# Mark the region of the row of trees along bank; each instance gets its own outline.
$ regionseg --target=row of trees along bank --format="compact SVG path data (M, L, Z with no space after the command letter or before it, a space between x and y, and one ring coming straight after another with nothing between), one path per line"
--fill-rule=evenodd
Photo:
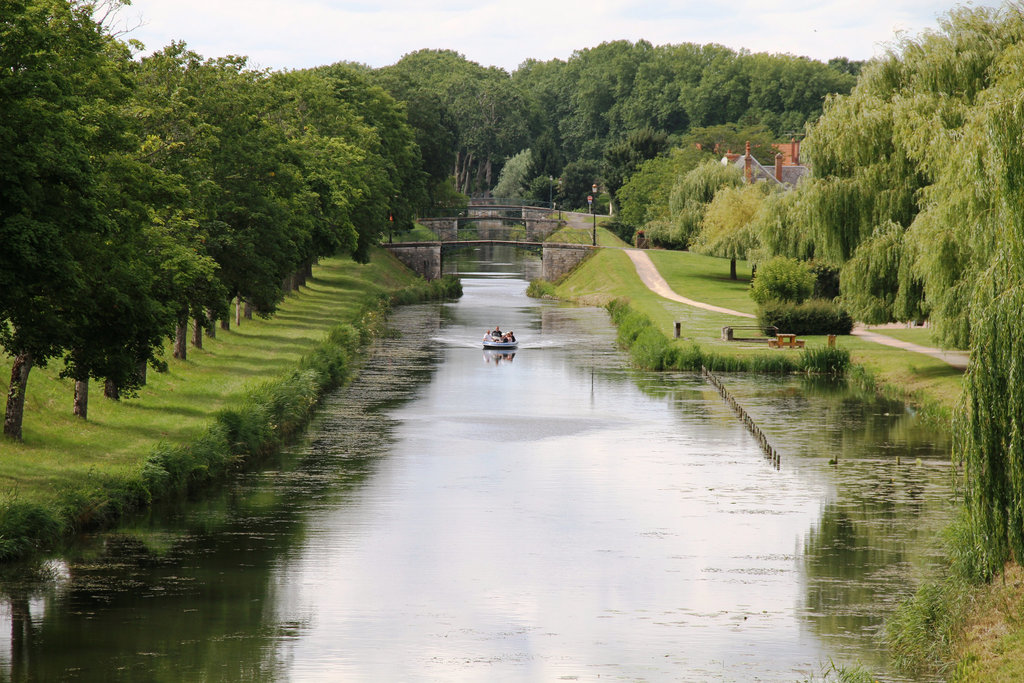
M132 57L143 46L126 43L112 29L120 2L92 3L81 0L13 0L5 3L0 28L0 138L6 151L0 173L0 345L14 359L3 433L20 439L29 370L55 360L63 363L63 375L76 381L75 411L85 418L89 378L104 379L107 395L115 398L144 384L146 364L159 368L165 339L176 337L175 356L186 356L186 323L193 320L197 345L216 320L227 326L232 299L266 316L321 256L347 252L360 261L390 222L406 227L427 202L428 188L417 143L399 105L359 68L341 64L307 71L277 72L251 69L243 57L205 59L178 42L140 60Z

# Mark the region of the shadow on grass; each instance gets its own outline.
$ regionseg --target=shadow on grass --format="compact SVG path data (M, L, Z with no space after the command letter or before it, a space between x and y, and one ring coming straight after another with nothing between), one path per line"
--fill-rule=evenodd
M325 330L332 326L341 322L341 316L336 315L319 317L308 314L308 311L301 314L297 313L283 313L279 314L279 319L285 322L302 324L312 328L324 327Z
M149 405L141 403L134 403L126 402L125 405L133 410L157 412L163 414L171 414L192 417L208 417L210 414L208 410L183 406L153 405ZM110 425L117 427L123 426L121 425Z
M944 363L943 364L924 367L914 366L913 365L909 368L915 376L928 379L934 379L952 377L961 377L965 371Z
M296 354L291 358L276 357L272 358L260 358L242 354L222 354L217 356L215 363L216 367L211 367L211 375L223 371L233 376L242 375L264 375L268 381L274 379L276 375L295 367L295 360L302 354Z

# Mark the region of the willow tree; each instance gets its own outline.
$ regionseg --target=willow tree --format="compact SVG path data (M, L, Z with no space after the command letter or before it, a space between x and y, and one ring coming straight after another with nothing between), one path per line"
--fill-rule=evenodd
M757 233L761 252L766 255L778 255L805 261L814 261L816 256L816 248L813 231L805 229L796 229L802 209L803 194L796 191L772 192L767 196L761 209L752 219L751 228Z
M759 246L758 234L754 228L754 219L763 208L770 189L764 182L736 187L724 187L718 191L706 209L701 229L693 244L694 251L730 260L730 279L737 280L736 264L738 259L744 259Z
M960 209L969 209L951 228L950 247L962 265L957 289L965 292L971 341L971 361L965 381L965 408L957 424L958 452L965 465L965 501L976 553L974 568L983 579L999 571L1007 560L1024 563L1024 348L1019 342L1024 334L1024 176L1024 68L1024 15L1018 10L1003 16L1002 34L1016 36L1018 43L1007 47L992 70L992 83L978 97L957 149L965 162L959 174L949 170L935 192L935 217L947 216Z
M1005 50L1021 40L1020 9L1009 5L1006 9L957 8L941 19L938 30L896 42L884 57L867 66L850 96L829 98L822 118L810 128L805 149L816 178L800 189L804 209L798 217L799 228L812 233L818 257L837 267L845 266L842 282L843 295L855 316L878 321L901 320L936 312L946 343L966 344L966 301L961 272L970 259L955 242L944 236L959 219L959 211L932 206L945 200L935 189L946 175L961 176L972 158L972 148L951 153L967 132L965 127L981 93L992 85ZM951 184L940 192L962 195L962 177L950 178ZM884 292L877 278L885 273Z
M738 187L743 181L741 173L736 169L713 160L709 160L694 168L678 179L672 189L669 201L669 218L665 221L659 221L649 224L649 237L657 243L674 248L687 248L699 232L706 209L721 187Z

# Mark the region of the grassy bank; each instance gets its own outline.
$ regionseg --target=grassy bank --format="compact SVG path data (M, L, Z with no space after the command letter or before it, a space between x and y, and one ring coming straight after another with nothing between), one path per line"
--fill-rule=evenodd
M87 422L71 415L72 383L57 376L58 367L34 368L29 380L23 443L0 440L0 558L17 556L91 525L110 523L130 509L201 486L253 458L272 451L304 425L321 394L349 377L356 352L379 330L391 296L397 293L405 299L439 295L380 249L367 266L343 258L323 262L300 292L289 295L273 318L248 320L228 331L221 330L200 349L190 348L187 360L170 359L167 373L149 372L148 383L136 397L116 402L102 398L102 387L93 385ZM0 377L10 377L10 359L0 357Z
M768 349L763 344L721 341L721 330L723 326L755 325L755 320L705 310L661 298L644 286L628 256L620 250L602 250L552 290L556 296L586 304L603 306L613 299L626 298L633 309L649 317L658 329L671 338L674 333L674 323L680 322L681 338L672 342L683 350L695 343L708 353L745 362L754 357L797 356L797 351ZM962 373L940 360L844 335L839 340L839 347L847 350L862 379L874 382L881 388L888 386L893 393L944 417L955 408L961 389ZM757 309L748 295L750 266L741 260L737 265L739 280L729 280L729 261L685 252L655 250L648 252L659 271L677 293L692 299L751 314ZM807 348L825 347L827 340L824 336L806 336Z

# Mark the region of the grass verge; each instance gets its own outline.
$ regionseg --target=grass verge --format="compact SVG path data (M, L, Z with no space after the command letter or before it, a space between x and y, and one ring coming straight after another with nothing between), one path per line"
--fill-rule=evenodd
M203 349L190 349L188 360L170 360L167 373L152 373L138 397L115 402L93 395L88 422L71 415L72 383L59 379L55 368L34 369L29 381L23 443L0 440L0 560L50 547L71 533L116 521L126 513L157 500L191 492L278 448L306 424L322 393L350 378L359 349L380 331L391 300L406 301L457 294L458 282L448 279L425 284L383 251L377 249L370 264L363 266L341 258L323 262L301 293L289 295L273 318L250 321L205 341ZM9 377L11 359L0 359L0 372Z

